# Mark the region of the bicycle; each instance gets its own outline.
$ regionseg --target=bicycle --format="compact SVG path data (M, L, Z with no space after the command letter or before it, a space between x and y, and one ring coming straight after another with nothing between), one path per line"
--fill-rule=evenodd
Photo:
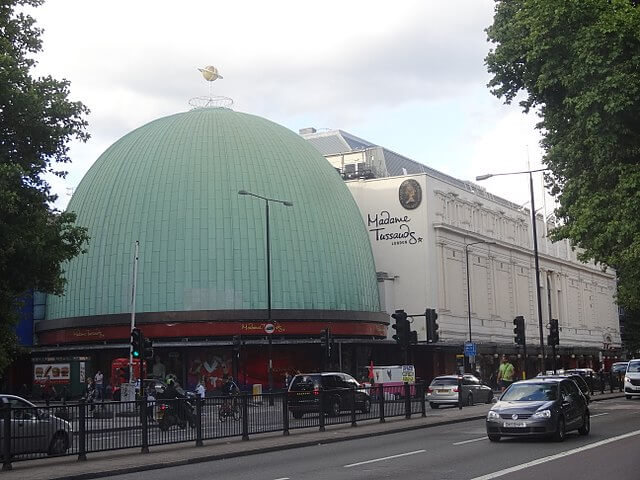
M226 398L220 406L218 411L219 421L223 422L229 417L235 420L239 420L241 417L241 409L236 395L229 398Z

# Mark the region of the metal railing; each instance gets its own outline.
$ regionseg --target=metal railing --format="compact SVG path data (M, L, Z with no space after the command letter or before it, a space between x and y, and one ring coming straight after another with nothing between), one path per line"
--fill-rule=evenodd
M302 400L297 391L255 395L245 393L232 397L216 397L128 402L68 403L62 406L28 407L7 403L0 411L0 444L3 461L3 470L10 470L12 462L51 456L76 455L80 461L86 460L88 455L96 452L139 447L146 454L152 446L193 441L196 446L202 446L204 440L238 436L247 441L251 435L279 431L288 436L290 429L317 428L323 432L329 425L350 424L355 427L359 422L378 419L381 423L390 417L420 415L425 416L425 385L406 385L389 387L379 386L354 389L317 390Z

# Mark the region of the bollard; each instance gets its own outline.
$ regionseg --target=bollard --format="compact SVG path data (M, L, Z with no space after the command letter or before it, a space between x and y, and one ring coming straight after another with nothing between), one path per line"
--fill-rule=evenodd
M379 388L380 390L379 401L380 419L380 423L384 423L386 422L385 415L385 403L384 392L384 388L383 384L380 384Z
M462 408L462 382L463 378L460 374L458 377L458 407L460 411Z
M613 378L614 380L613 373L611 372L609 372L609 379L610 389L610 393L614 393L614 389Z
M425 397L426 384L427 383L423 382L419 384L420 388L420 392L421 412L421 417L426 417L426 395Z
M618 378L619 392L623 392L624 390L624 383L622 379L622 376L621 372L618 372Z
M248 423L248 394L245 392L242 397L242 441L248 441L249 437L248 430L249 430Z
M12 470L11 455L11 405L8 403L2 407L3 429L3 462L2 471L8 471Z
M319 389L319 431L324 432L325 430L325 397L324 390L321 386Z
M605 388L605 378L604 371L601 371L599 375L600 379L600 386L601 394L604 394Z
M355 427L357 426L356 419L356 390L353 386L351 389L351 427Z
M286 389L283 393L283 398L282 402L283 406L283 435L288 437L289 433L289 423L288 394Z
M203 447L202 428L202 409L203 399L200 395L196 395L196 400L196 447Z
M411 416L411 397L410 386L408 382L404 382L404 387L405 409L405 418L410 420Z
M594 393L593 388L594 380L593 373L591 370L589 373L590 381L588 386L589 388L590 395L593 396Z
M79 405L79 433L78 440L79 444L78 461L87 461L86 452L86 403L84 398L81 398Z

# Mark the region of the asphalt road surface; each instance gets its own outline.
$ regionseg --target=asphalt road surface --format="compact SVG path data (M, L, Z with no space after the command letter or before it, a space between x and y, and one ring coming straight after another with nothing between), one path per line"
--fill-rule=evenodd
M132 479L174 480L178 478L239 480L266 480L415 479L462 480L488 480L492 479L545 480L565 479L574 480L640 480L640 399L631 400L620 399L591 403L592 425L591 434L585 437L572 432L563 443L534 439L505 439L493 444L486 439L484 419L356 440L222 460L134 473L110 478L125 480Z

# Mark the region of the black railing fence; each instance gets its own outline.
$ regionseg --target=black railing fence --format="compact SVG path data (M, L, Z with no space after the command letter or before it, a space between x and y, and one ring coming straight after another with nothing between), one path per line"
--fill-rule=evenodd
M0 444L4 470L11 469L11 462L50 456L77 455L79 460L86 460L88 454L103 451L140 447L143 454L158 445L193 441L196 446L202 446L204 440L237 437L247 440L254 434L282 431L285 436L293 429L316 428L323 432L329 425L348 424L355 426L361 421L376 420L383 422L390 417L425 415L425 384L394 386L376 386L354 389L317 390L300 398L300 392L284 392L256 395L244 393L231 397L215 397L165 400L140 400L132 402L85 402L45 407L20 407L7 403L0 411Z

